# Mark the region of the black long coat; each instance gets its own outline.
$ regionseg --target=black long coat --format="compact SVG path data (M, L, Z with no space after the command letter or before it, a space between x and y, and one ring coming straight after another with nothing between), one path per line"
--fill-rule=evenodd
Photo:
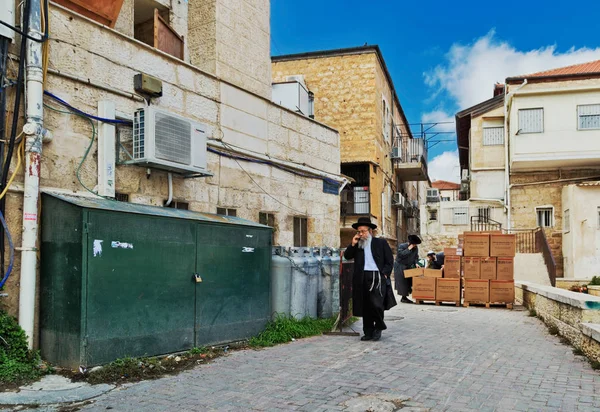
M357 244L356 246L349 245L343 255L347 260L354 259L354 270L352 294L353 296L353 306L352 311L354 316L363 317L364 297L363 291L364 273L364 267L365 261L364 250L360 249ZM393 254L389 245L385 239L377 238L372 238L371 245L371 251L375 262L378 268L380 273L386 276L390 276L393 268ZM372 294L377 300L374 304L383 306L383 297L381 297L381 302ZM385 279L382 279L382 290L385 291Z
M404 270L416 267L418 260L418 247L414 247L412 250L408 250L409 243L403 243L398 246L396 258L394 265L395 288L400 296L407 296L411 294L412 288L412 278L404 278Z

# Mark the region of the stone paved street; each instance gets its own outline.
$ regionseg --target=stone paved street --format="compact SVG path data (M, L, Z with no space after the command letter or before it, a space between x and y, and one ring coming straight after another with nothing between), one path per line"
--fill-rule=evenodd
M600 411L600 373L595 372L584 359L573 355L571 347L561 344L557 337L550 336L541 322L524 311L496 309L442 307L401 304L388 313L388 328L380 342L360 342L358 338L325 336L307 339L265 350L236 352L227 357L177 376L128 386L111 392L98 398L83 410L141 411L262 410L298 410L302 411L343 410L347 407L345 403L370 394L387 394L398 399L410 399L401 410L464 411Z

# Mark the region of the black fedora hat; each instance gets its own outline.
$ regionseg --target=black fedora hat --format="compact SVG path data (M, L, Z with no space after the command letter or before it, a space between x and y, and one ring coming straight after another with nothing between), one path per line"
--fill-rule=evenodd
M356 229L361 226L367 226L371 228L372 229L376 229L377 227L377 225L373 224L370 219L369 217L360 217L357 222L352 225L353 228Z
M408 242L411 244L418 245L422 243L421 239L418 236L414 235L409 235L408 238Z

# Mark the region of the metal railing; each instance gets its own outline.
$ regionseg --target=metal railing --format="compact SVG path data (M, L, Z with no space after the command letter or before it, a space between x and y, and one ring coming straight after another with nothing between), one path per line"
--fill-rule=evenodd
M484 216L471 216L470 221L471 231L495 231L503 229L501 223Z
M440 202L440 196L427 196L426 198L426 202L429 203L436 203Z
M543 257L547 270L550 282L552 286L556 286L556 278L557 266L543 228L539 227L534 229L504 229L503 232L506 233L514 234L516 238L516 253L541 253Z
M400 163L419 163L417 162L426 163L427 161L427 142L423 139L419 138L415 139L402 139L400 136L394 139L392 159Z
M351 188L342 192L341 201L341 212L342 216L365 215L370 215L370 190L355 191Z

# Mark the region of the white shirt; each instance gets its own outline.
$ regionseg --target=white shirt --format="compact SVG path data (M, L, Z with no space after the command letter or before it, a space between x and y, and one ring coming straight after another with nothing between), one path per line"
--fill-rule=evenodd
M374 260L371 249L371 245L372 239L370 239L364 249L365 258L364 271L379 271L379 270Z

